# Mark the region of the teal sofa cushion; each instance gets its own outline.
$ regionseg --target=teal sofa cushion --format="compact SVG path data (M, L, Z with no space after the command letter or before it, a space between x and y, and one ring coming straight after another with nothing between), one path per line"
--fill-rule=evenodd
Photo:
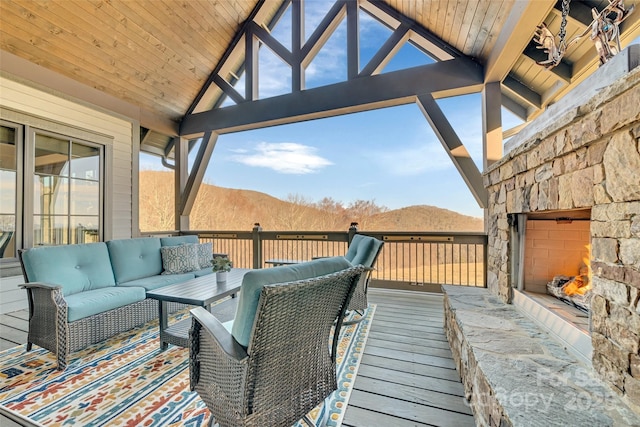
M91 290L71 295L65 298L68 309L68 321L71 322L114 309L144 300L146 296L145 290L140 287L114 287Z
M195 276L193 272L189 273L164 275L157 275L134 280L128 282L120 283L116 286L123 287L141 287L148 291L151 291L165 286L183 282L194 278Z
M245 274L241 287L238 305L232 327L232 334L236 341L247 348L249 344L255 316L262 288L266 285L290 282L324 275L343 270L353 265L343 257L330 257L287 266L281 266L272 268L252 270Z
M41 247L30 249L22 253L22 260L26 275L26 280L30 282L44 282L61 286L64 297L86 291L115 286L116 284L112 270L107 246L102 242L98 243Z
M160 240L161 246L165 247L166 246L177 246L185 244L195 244L199 243L199 239L197 235L184 235L186 236L181 236L161 237Z
M381 240L368 236L358 235L358 234L353 237L345 257L353 265L362 265L366 267L372 267L377 254L383 243Z
M160 238L135 238L131 239L110 240L106 243L108 248L114 275L117 284L122 283L151 276L159 275L163 272L160 250Z

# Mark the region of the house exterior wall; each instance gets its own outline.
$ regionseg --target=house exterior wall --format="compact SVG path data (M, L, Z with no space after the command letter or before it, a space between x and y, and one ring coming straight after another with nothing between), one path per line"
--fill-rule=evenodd
M62 129L71 129L78 136L86 135L105 146L105 159L108 169L105 174L104 239L131 238L138 230L133 231L135 223L132 212L137 212L137 190L134 184L137 180L137 167L139 124L135 121L68 99L61 95L31 86L27 83L0 75L0 118L20 123L16 118L28 117L36 128L38 123L47 122L54 132L57 124ZM0 282L0 313L27 308L26 293L18 289L17 284L22 281L21 276L3 276Z
M485 175L485 186L489 189L488 230L488 288L505 302L510 302L511 293L509 256L511 252L507 214L591 208L591 265L593 270L592 331L593 355L592 364L598 375L640 412L640 391L640 68L636 67L614 83L597 92L591 99L555 118L555 124L541 129L490 168Z

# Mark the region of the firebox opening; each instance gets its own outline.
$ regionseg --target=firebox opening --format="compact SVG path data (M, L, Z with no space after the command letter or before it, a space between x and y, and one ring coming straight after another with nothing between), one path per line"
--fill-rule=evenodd
M572 343L583 360L590 359L588 355L591 350L590 337L589 288L590 282L590 209L551 211L509 215L509 221L511 228L511 248L510 255L514 301L529 316L537 317L537 321L544 322L549 330L563 341ZM565 291L570 294L572 288L574 295L566 295Z

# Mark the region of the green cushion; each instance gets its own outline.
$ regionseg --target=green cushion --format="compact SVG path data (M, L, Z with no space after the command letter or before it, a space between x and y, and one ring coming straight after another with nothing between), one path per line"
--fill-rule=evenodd
M120 283L116 286L127 287L141 287L148 291L154 290L165 286L183 282L194 278L195 276L193 272L182 274L159 275L147 277L123 283Z
M330 274L351 267L350 263L343 257L330 257L287 266L281 266L272 268L252 270L246 273L243 279L237 309L232 328L232 334L236 341L242 345L248 347L261 291L265 285L290 282Z
M68 321L71 322L137 302L144 300L146 296L145 290L140 287L115 287L105 288L87 291L71 295L65 298L68 308Z
M115 286L115 281L107 248L104 242L99 243L38 247L30 249L22 253L22 260L26 275L26 280L30 282L43 282L62 286L62 291L65 296L72 295L80 292Z
M112 240L107 242L107 248L108 248L116 283L122 283L151 276L159 275L163 271L160 250L160 238L143 238Z
M186 236L181 236L161 237L160 240L161 246L176 246L184 244L195 244L199 243L199 239L197 235L184 235Z

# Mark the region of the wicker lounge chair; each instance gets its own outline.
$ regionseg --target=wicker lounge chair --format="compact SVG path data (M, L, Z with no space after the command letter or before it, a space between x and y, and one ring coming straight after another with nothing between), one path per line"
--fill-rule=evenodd
M330 335L336 321L335 330L340 329L346 307L360 276L367 269L361 265L321 276L285 283L278 283L262 287L248 347L241 345L212 314L201 308L192 309L193 321L190 338L190 371L191 389L197 391L212 413L210 425L217 421L221 427L234 426L290 426L307 415L309 411L321 403L337 388L335 359L338 341L338 333L330 343Z
M362 312L368 308L367 291L372 269L382 249L384 242L376 238L359 234L355 234L344 257L354 265L362 265L371 269L367 273L362 275L352 297L347 310Z

